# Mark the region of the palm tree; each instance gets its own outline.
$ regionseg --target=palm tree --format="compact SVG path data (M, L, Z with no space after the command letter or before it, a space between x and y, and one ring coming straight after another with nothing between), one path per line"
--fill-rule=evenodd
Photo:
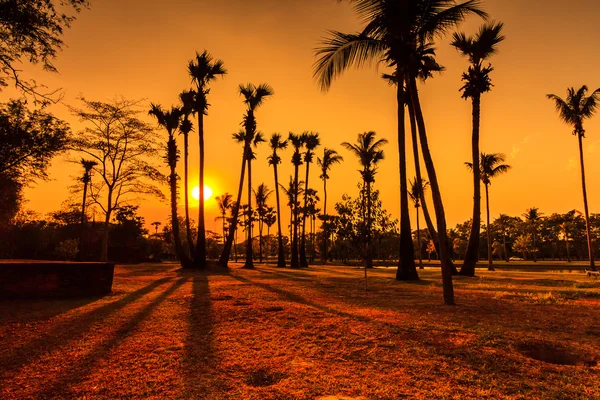
M208 109L209 105L207 97L210 92L209 84L220 76L224 76L227 72L225 68L222 60L214 60L212 56L205 50L202 54L196 53L196 58L188 62L188 71L194 85L194 93L192 107L193 113L197 114L198 122L199 156L199 203L198 226L196 249L194 260L197 267L202 268L206 268L206 240L204 210L204 168L205 160L204 137L204 116L208 114Z
M568 94L566 100L552 94L546 96L555 102L556 109L561 119L568 124L574 127L573 133L578 138L582 187L586 225L586 229L590 269L596 271L591 237L587 194L585 173L583 152L582 141L585 136L585 131L583 127L583 121L593 116L596 111L600 94L600 88L594 91L590 96L586 97L588 89L585 85L576 91L573 87L567 90Z
M255 146L262 141L264 141L262 135L257 136L255 112L258 107L263 104L266 99L274 94L273 90L268 84L264 83L257 86L249 83L245 85L238 85L238 91L243 96L247 109L242 124L245 128L232 136L235 140L244 144L241 173L236 204L241 204L241 198L243 187L245 173L246 163L248 163L249 186L248 197L250 205L252 195L250 174L251 160L253 153L251 149L253 142ZM229 259L234 238L235 226L230 230L221 255L219 261L219 265L226 267ZM236 223L239 212L239 207L234 207L232 220ZM252 257L250 253L250 263L247 268L252 268ZM246 250L251 252L251 240L249 240L250 248Z
M354 154L359 160L362 170L360 171L363 181L363 187L366 188L366 217L365 276L365 287L367 284L367 268L372 268L371 230L372 209L371 202L371 186L374 182L378 163L384 159L384 153L381 147L389 142L384 138L376 140L376 133L372 131L358 134L357 144L351 144L345 141L341 145Z
M288 140L292 145L294 149L294 152L292 156L292 162L294 166L293 191L293 196L294 196L292 204L293 209L292 216L293 214L292 221L293 228L291 246L291 268L297 269L301 267L299 260L298 247L298 240L299 206L298 202L299 190L299 166L302 165L302 157L300 151L305 141L306 135L304 134L298 135L291 132L289 134Z
M419 260L419 269L424 269L422 264L421 243L419 220L419 209L424 201L423 197L425 189L430 184L426 181L423 181L415 177L411 183L410 181L411 188L409 192L409 196L413 202L416 212L417 238L417 252Z
M182 267L189 268L192 266L192 262L188 255L185 253L181 242L179 222L177 207L178 186L177 182L179 178L176 171L177 163L179 159L179 151L176 144L175 135L181 121L182 115L182 110L176 107L172 107L170 111L164 111L160 105L151 104L151 108L149 114L153 116L157 119L159 125L163 127L167 130L168 135L166 160L170 170L170 174L168 179L170 187L171 207L171 220L173 237L176 253Z
M533 207L528 209L527 209L523 216L529 223L531 226L532 232L533 248L533 252L534 262L537 262L537 249L536 244L537 236L538 224L542 217L543 213L539 212L539 208Z
M275 132L271 137L269 143L272 153L268 158L269 165L272 165L274 170L275 189L276 201L277 218L278 230L278 256L277 267L281 268L285 268L285 256L281 226L281 213L279 191L278 170L277 166L281 163L281 158L278 154L278 150L283 150L287 148L288 140L283 140L281 134Z
M300 264L301 268L307 268L308 264L306 256L306 228L307 210L309 175L309 169L314 157L314 149L320 145L319 133L314 132L307 132L305 136L305 145L306 151L304 155L304 160L306 167L305 189L304 194L304 202L302 220L302 231L300 249Z
M509 262L509 260L506 241L507 231L511 223L512 219L511 217L505 214L500 214L498 218L494 221L500 228L502 232L503 240L503 249L504 257L506 262Z
M481 104L481 95L490 91L492 86L490 75L494 68L490 65L484 66L484 62L497 52L497 45L505 39L502 34L503 24L492 22L482 26L477 34L472 37L468 37L463 33L454 33L452 44L463 56L468 57L470 65L467 72L463 74L462 78L464 85L461 89L463 98L472 100L472 141L471 145L474 192L473 221L464 262L460 271L460 275L475 276L475 266L479 259L480 222L481 218L480 189L481 178L480 173L479 145Z
M93 168L99 164L93 160L87 160L82 158L80 161L81 166L84 168L84 173L80 180L83 184L83 195L81 212L80 227L80 237L78 249L77 260L82 262L83 258L83 246L85 230L86 220L87 191L89 185L91 181Z
M191 221L189 213L189 198L190 190L188 181L189 149L189 135L193 130L193 124L188 117L194 112L194 107L195 91L183 91L180 95L180 99L183 105L182 109L183 115L183 119L180 125L179 130L184 139L184 189L185 214L186 234L187 241L192 255L196 254L191 227Z
M489 199L489 187L491 183L491 179L496 177L509 171L511 167L506 164L502 164L505 160L505 155L500 153L493 153L491 154L481 153L480 160L480 180L484 183L485 189L487 223L487 226L488 269L490 271L494 271L492 256L491 227L490 222ZM472 171L474 167L472 163L467 162L466 165Z
M219 210L222 215L218 218L222 219L222 224L223 240L225 243L226 229L227 211L230 210L233 204L233 196L228 193L224 194L215 198L218 205Z
M267 202L269 198L273 191L268 189L268 187L263 183L261 183L254 192L256 206L258 218L259 236L259 260L262 264L263 260L263 231L265 220L268 210Z
M267 207L265 213L263 220L267 227L267 255L266 260L268 264L269 260L269 257L271 253L271 244L272 242L270 236L270 232L271 226L275 224L278 220L278 218L275 209L272 207Z
M322 89L327 90L331 85L332 81L353 65L362 66L371 61L382 62L394 70L400 81L405 81L408 89L408 100L402 85L398 85L397 93L398 113L398 135L400 160L404 160L405 143L404 106L407 101L413 102L423 156L431 187L439 233L444 295L444 303L450 305L454 304L454 298L452 282L452 271L445 261L449 252L444 209L434 164L428 145L426 129L417 90L417 70L411 67L411 63L420 48L435 37L443 35L461 22L470 14L476 14L484 17L488 16L479 8L479 0L469 0L458 4L445 0L416 0L410 1L378 0L346 0L353 6L359 17L366 25L362 32L349 34L330 30L329 37L317 51L320 56L315 65L315 75L318 79ZM401 203L402 211L408 216L408 200ZM404 184L405 189L400 198L407 198L408 189Z
M158 233L158 228L163 224L159 221L154 221L156 222L152 222L151 225L154 226L155 230L155 235L159 234Z
M327 181L329 178L329 171L333 165L341 163L344 159L335 150L324 147L323 158L317 158L317 164L321 169L321 173L320 177L323 181L323 193L324 198L323 203L323 220L326 225L328 223L327 206ZM324 253L322 259L325 264L327 261L327 257L329 234L329 230L324 232Z

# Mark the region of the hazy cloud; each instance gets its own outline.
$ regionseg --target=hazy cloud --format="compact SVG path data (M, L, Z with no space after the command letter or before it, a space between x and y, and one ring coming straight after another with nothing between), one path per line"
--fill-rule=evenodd
M513 159L517 157L518 153L522 150L522 146L529 142L530 137L528 136L524 138L522 142L513 145L513 150L512 148L511 156Z

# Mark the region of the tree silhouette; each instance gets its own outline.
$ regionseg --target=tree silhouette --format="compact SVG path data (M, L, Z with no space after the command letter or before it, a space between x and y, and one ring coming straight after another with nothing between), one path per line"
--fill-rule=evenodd
M256 211L258 216L259 238L259 262L263 263L263 229L266 217L268 210L267 202L269 198L273 191L268 189L268 187L263 183L261 183L254 192L256 207Z
M391 0L348 0L361 20L367 25L361 32L349 34L330 30L329 37L316 52L320 56L315 65L315 75L322 89L328 89L333 81L352 65L362 66L372 61L381 62L392 68L399 81L405 81L409 90L409 99L414 105L423 156L431 187L436 214L440 239L444 296L444 303L450 305L455 304L452 283L452 271L445 261L449 252L444 209L436 173L428 144L426 130L417 90L417 69L412 67L412 60L417 59L418 50L436 36L441 36L457 25L470 14L486 15L479 7L479 1L471 0L458 4L444 0L418 0L402 2ZM407 100L402 85L398 85L397 93L398 115L398 138L401 169L405 150L404 106ZM414 254L409 254L412 247L411 232L407 232L409 240L403 240L407 250L401 249L401 255L407 264L412 263L414 270ZM401 209L408 217L407 182L402 182L403 175L401 170Z
M228 193L224 194L215 198L218 205L219 210L222 216L216 218L222 219L222 226L223 240L225 243L226 229L227 211L230 210L233 204L233 196Z
M380 148L387 143L386 139L375 139L376 133L372 131L358 134L356 145L344 141L341 145L351 152L357 157L362 168L360 171L363 182L363 188L365 188L366 205L363 209L366 216L366 238L365 261L365 287L367 287L367 268L372 268L371 229L372 214L371 203L371 186L374 182L377 169L377 164L384 159L384 151ZM365 200L363 196L363 205Z
M185 252L181 242L179 220L177 207L178 191L178 177L176 169L179 158L179 151L176 143L175 134L181 122L182 112L180 108L172 107L170 111L164 111L160 105L151 104L151 108L149 114L155 117L159 125L167 131L168 135L166 160L169 167L170 173L168 179L170 190L171 216L171 221L172 231L176 254L183 268L188 268L192 267L192 261L189 256Z
M542 217L543 213L539 212L539 208L533 207L526 210L526 213L522 214L522 215L530 225L531 229L532 240L533 250L532 250L534 258L534 262L537 262L537 254L536 256L538 250L537 246L537 242L538 224Z
M291 268L301 268L298 249L299 243L298 239L299 219L299 204L298 200L299 192L299 168L303 161L302 160L301 149L304 145L306 138L306 134L297 135L291 132L290 131L288 139L294 149L294 152L292 156L292 163L294 167L293 188L291 206L293 207L292 214L292 221L291 262Z
M308 268L308 262L306 256L306 220L308 216L307 210L309 177L309 171L310 165L313 161L314 153L315 148L320 145L320 141L319 134L315 132L307 132L305 135L305 139L304 143L306 150L304 157L304 162L306 166L306 172L304 198L304 203L302 217L302 231L300 247L300 268Z
M158 228L163 224L159 221L154 221L156 222L152 222L151 225L154 226L155 230L155 235L159 234L158 233Z
M490 223L489 191L489 187L492 179L509 171L511 167L505 164L501 164L505 161L505 155L498 153L487 154L485 153L481 153L479 167L480 165L480 178L485 187L486 207L486 212L487 220L486 224L487 230L488 265L488 270L493 271L492 248L491 235L492 237L492 229ZM472 171L474 167L472 163L467 162L466 165Z
M490 91L492 86L490 75L494 68L490 65L484 66L484 62L490 57L496 53L498 44L505 39L502 34L503 24L492 22L482 26L478 32L472 37L468 37L463 33L454 33L451 45L455 47L461 55L468 57L470 65L467 71L462 77L464 84L461 90L463 99L472 99L472 141L471 145L472 155L472 166L474 189L473 222L464 262L460 271L460 275L475 276L475 266L479 259L479 247L481 214L480 193L481 172L479 154L480 121L481 111L481 95Z
M341 163L344 159L335 150L324 147L323 158L317 158L317 164L321 169L321 173L320 177L323 181L323 220L326 226L329 222L329 218L327 212L327 181L329 178L329 171L333 165ZM327 260L328 242L330 233L329 229L324 229L324 236L323 255L322 259L325 264Z
M549 99L554 101L556 109L561 119L568 124L574 126L573 134L577 136L578 140L582 187L586 225L586 230L588 249L588 255L591 270L595 271L594 251L592 245L586 183L582 141L585 136L585 131L583 127L583 121L592 117L595 113L597 109L600 92L600 88L591 93L591 95L586 97L588 89L584 84L577 92L574 88L567 89L567 98L563 99L555 95L551 94L547 95Z
M281 162L281 158L278 153L278 150L283 150L287 148L288 140L283 140L281 134L275 133L270 137L269 143L272 153L268 158L269 165L273 165L275 185L276 204L278 231L278 256L277 267L281 268L285 268L285 256L281 224L281 214L279 190L278 170L278 166Z
M409 196L413 202L416 212L417 238L417 253L419 261L419 269L424 269L422 264L421 243L420 229L419 222L419 209L423 202L425 188L430 184L426 181L422 181L415 177L411 183L410 181L410 187Z
M214 60L212 56L205 50L202 54L196 53L196 58L188 62L188 71L194 85L193 94L191 104L187 104L197 116L198 120L199 160L199 206L198 227L196 249L196 253L194 257L194 262L198 268L206 268L206 239L204 209L205 198L204 193L204 167L205 159L204 136L204 116L208 114L208 109L209 105L207 97L210 92L209 84L220 76L224 76L227 72L225 68L222 60Z
M80 161L81 166L85 169L81 180L83 186L82 205L81 210L80 235L77 260L79 261L83 261L83 246L85 233L86 219L87 192L92 178L92 174L93 168L97 166L98 162L94 160L87 160L82 158Z
M189 198L190 194L188 169L189 163L189 135L193 130L193 124L189 118L194 109L195 91L183 91L180 95L180 99L183 105L182 110L183 114L183 118L179 127L179 131L184 138L184 191L185 213L186 236L191 255L195 255L196 253L191 227L191 221L189 213Z

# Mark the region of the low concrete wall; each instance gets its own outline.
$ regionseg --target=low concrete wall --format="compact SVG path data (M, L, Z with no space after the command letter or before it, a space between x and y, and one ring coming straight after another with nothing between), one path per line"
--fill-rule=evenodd
M0 261L0 298L41 298L102 296L111 292L113 279L114 263L84 262L86 263L64 262L27 261L14 261Z

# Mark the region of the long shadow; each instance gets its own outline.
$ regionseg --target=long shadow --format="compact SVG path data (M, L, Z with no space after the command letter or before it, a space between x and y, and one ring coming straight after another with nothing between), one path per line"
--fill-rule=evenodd
M63 397L67 394L65 390L77 383L82 382L92 371L95 365L106 357L114 347L118 346L124 337L128 336L146 318L168 297L186 282L188 278L181 278L176 281L147 305L134 315L128 322L113 333L111 338L98 345L86 355L68 367L67 371L62 372L62 377L46 387L35 393L34 398L47 398L56 395Z
M182 398L205 398L209 392L209 388L219 388L223 386L221 379L215 372L218 361L215 352L215 341L214 337L215 319L210 298L210 291L207 273L190 273L186 271L185 275L190 275L192 280L192 297L189 305L188 332L184 348L183 373L185 393L182 394ZM216 273L228 275L225 271Z
M48 320L66 312L89 304L101 299L102 295L90 297L71 299L12 299L0 301L0 314L2 317L0 320L0 327L15 323L30 323L44 320ZM23 316L23 310L26 310L27 315Z
M22 346L4 351L0 355L0 376L4 376L9 372L13 373L30 362L32 358L48 354L57 348L62 346L66 343L65 340L70 341L84 335L94 323L100 322L111 314L123 308L147 294L151 292L159 286L171 280L171 278L162 278L115 301L99 307L87 313L65 321L52 327L49 331L40 333L38 336Z

